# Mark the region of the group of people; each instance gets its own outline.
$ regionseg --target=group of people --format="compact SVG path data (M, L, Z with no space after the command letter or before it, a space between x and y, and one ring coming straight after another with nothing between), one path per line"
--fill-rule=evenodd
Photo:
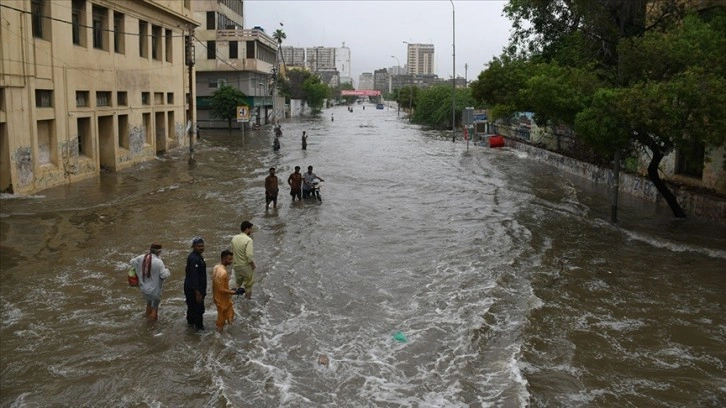
M255 267L252 235L254 225L248 221L243 221L240 226L241 232L231 239L231 249L226 249L221 252L220 261L212 270L212 285L213 301L217 308L216 330L220 332L226 324L232 323L234 316L232 295L244 295L246 299L250 299L255 279ZM195 237L192 241L192 250L187 257L183 290L187 306L186 318L188 325L199 331L204 330L203 317L205 310L205 300L207 292L207 266L204 258L205 244L201 237ZM148 253L133 258L130 263L139 279L138 285L141 293L146 302L146 318L150 321L158 321L158 313L164 281L172 275L161 259L161 244L153 243ZM227 268L233 266L236 287L230 288L230 278Z
M274 131L275 131L275 136L273 142L273 150L275 151L280 150L281 146L280 139L282 136L282 132L281 127L277 126ZM307 150L307 142L308 136L306 132L307 131L303 131L301 139L302 150Z
M308 166L308 171L305 173L300 173L300 166L295 166L294 172L289 175L287 182L290 188L290 193L293 203L297 197L300 202L304 198L309 198L314 190L316 181L325 181L313 172L313 166ZM265 210L269 209L270 202L273 204L273 208L277 208L277 202L279 190L279 180L275 173L276 169L273 167L269 169L269 174L265 179L265 199L266 205Z

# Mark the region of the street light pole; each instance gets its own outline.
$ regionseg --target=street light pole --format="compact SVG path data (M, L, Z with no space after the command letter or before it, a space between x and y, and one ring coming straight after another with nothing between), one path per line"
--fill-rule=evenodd
M455 9L453 0L450 0L452 7L452 142L455 142L456 136L456 131L455 133L456 126L455 122L456 114L455 106L456 90L456 83L455 85L456 78L455 47Z
M397 67L396 76L400 75L399 74L400 66L400 62L399 58L395 56L392 56L390 57L396 59L397 63ZM397 112L397 116L400 115L400 102L398 101L400 94L400 92L397 96L397 103L398 107ZM392 92L392 90L388 90L391 92Z

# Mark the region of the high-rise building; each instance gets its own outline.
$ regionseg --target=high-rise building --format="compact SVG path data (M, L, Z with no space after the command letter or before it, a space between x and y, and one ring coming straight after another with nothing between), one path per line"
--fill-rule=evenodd
M340 77L340 83L352 83L351 64L351 53L349 48L345 46L345 42L343 42L342 47L336 48L335 51L335 64L336 68L339 73Z
M359 84L358 89L361 90L373 90L374 88L374 77L373 73L362 73L359 78Z
M336 69L335 60L335 48L319 46L318 47L306 48L306 61L308 69L313 72Z
M281 51L282 63L287 67L305 68L305 49L301 47L285 46L281 46Z
M407 66L409 74L420 75L434 75L434 44L416 44L408 43L407 56Z

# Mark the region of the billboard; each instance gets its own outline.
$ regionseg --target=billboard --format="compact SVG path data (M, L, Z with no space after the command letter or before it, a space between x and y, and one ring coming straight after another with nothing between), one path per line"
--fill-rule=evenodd
M356 96L379 96L381 95L381 91L377 90L342 90L341 93L342 96L347 96L351 95Z

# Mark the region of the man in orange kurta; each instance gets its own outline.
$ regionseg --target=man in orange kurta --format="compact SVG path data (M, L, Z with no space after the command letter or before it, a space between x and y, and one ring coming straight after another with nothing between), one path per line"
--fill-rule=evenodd
M233 260L233 253L227 249L221 252L221 262L214 266L212 279L213 287L213 296L214 302L217 307L218 316L216 322L216 328L218 332L221 332L225 324L229 324L233 321L234 315L234 310L231 296L238 292L229 288L229 276L226 267L232 264Z

